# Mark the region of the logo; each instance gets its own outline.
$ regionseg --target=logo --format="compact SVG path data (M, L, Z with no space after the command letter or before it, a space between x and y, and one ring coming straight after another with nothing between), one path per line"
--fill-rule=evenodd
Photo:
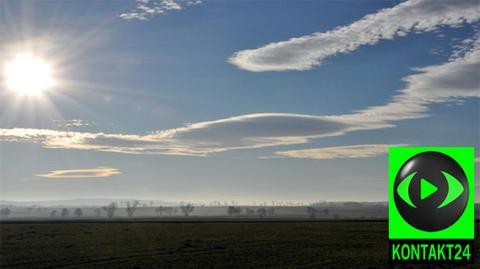
M420 230L429 231L438 231L449 227L455 223L463 214L467 204L469 190L467 178L461 166L453 159L447 155L442 153L429 151L420 153L414 156L403 165L397 174L395 181L394 201L401 216L406 221L412 226Z
M466 148L440 147L435 148L417 147L402 147L400 148L391 148L389 154L389 219L390 261L402 263L419 263L434 262L467 263L472 262L473 258L471 251L473 251L474 227L474 148Z

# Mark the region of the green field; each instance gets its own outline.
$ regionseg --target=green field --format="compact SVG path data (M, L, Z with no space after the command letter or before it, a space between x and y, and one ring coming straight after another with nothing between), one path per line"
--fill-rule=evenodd
M228 222L206 223L55 223L1 224L0 268L139 268L333 268L387 268L387 222L305 222Z

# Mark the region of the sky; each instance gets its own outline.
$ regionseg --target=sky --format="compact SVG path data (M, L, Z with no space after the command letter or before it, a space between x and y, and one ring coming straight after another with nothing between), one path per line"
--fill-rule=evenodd
M4 70L0 83L0 198L4 200L39 200L100 198L203 202L234 200L244 204L266 201L387 201L388 148L395 146L475 146L478 172L480 137L480 5L477 1L218 1L139 0L132 1L0 1L0 65ZM28 55L46 64L53 82L39 94L23 94L12 85L7 70L19 55ZM23 81L41 73L20 71L18 75Z

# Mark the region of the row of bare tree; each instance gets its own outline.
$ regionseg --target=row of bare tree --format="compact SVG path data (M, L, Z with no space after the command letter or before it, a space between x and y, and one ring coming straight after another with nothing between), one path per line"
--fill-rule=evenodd
M255 210L250 208L246 208L242 209L243 208L233 206L229 206L228 208L227 206L227 214L230 216L237 216L243 213L244 212L247 216L251 216L256 214L257 213L259 217L276 216L275 209L276 208L258 208L255 212ZM324 216L328 216L330 212L328 208L322 208L311 206L306 208L307 214L308 214L310 218L316 218L318 215L323 214Z
M320 214L324 214L322 215L328 216L330 212L328 208L324 208L322 209L317 207L311 206L306 208L307 212L310 218L315 218Z
M227 214L232 217L237 216L243 213L248 216L252 216L256 214L261 218L269 216L274 216L276 215L275 210L275 208L259 208L255 210L251 208L246 208L242 209L241 207L230 206L228 207L227 208Z
M108 219L112 219L115 217L115 213L119 208L117 203L110 203L109 205L98 208L94 210L96 216L101 218L102 213L102 209L105 213ZM140 204L139 200L138 201L126 202L126 207L125 209L129 218L133 217ZM178 212L177 208L161 206L155 209L157 214L161 215L165 214L174 215ZM189 217L195 208L192 204L180 205L180 209L185 217ZM62 217L69 217L69 212L66 208L62 208L60 215ZM74 212L75 216L79 217L83 216L83 212L80 208L76 208ZM56 217L58 212L57 210L53 210L50 214L51 217Z
M227 206L227 214L232 217L241 215L252 216L257 215L262 218L267 217L276 216L275 208L262 208L254 209L247 207L243 208L234 206ZM155 209L156 214L160 216L166 216L164 215L172 216L176 215L180 209L182 216L189 217L196 207L189 203L180 206L179 208L173 207L166 207L160 206ZM113 202L106 206L94 209L95 214L99 219L104 211L108 219L113 219L118 208L118 204ZM321 208L314 206L310 206L306 208L307 213L310 218L315 218L320 215L329 216L330 212L328 208ZM140 204L141 203L138 201L125 202L126 207L125 209L129 218L133 218L134 215ZM70 216L70 211L66 208L59 210L56 209L50 212L50 217L55 217L59 216L65 218ZM0 208L0 216L7 217L12 213L12 210L8 208ZM82 208L77 208L73 210L72 215L78 218L84 216Z
M3 217L7 217L13 212L8 208L1 208L0 211L0 215Z
M50 216L51 217L56 217L58 213L60 216L65 218L70 216L70 212L67 208L63 208L63 209L59 211L60 210L55 210L51 211ZM83 212L81 208L76 208L73 213L73 215L77 217L81 217L83 216Z

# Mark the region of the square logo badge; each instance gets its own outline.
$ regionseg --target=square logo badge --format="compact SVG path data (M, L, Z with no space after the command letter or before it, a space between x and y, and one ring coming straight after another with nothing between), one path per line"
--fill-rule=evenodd
M396 147L389 150L389 240L404 239L408 240L423 239L474 239L474 147Z

